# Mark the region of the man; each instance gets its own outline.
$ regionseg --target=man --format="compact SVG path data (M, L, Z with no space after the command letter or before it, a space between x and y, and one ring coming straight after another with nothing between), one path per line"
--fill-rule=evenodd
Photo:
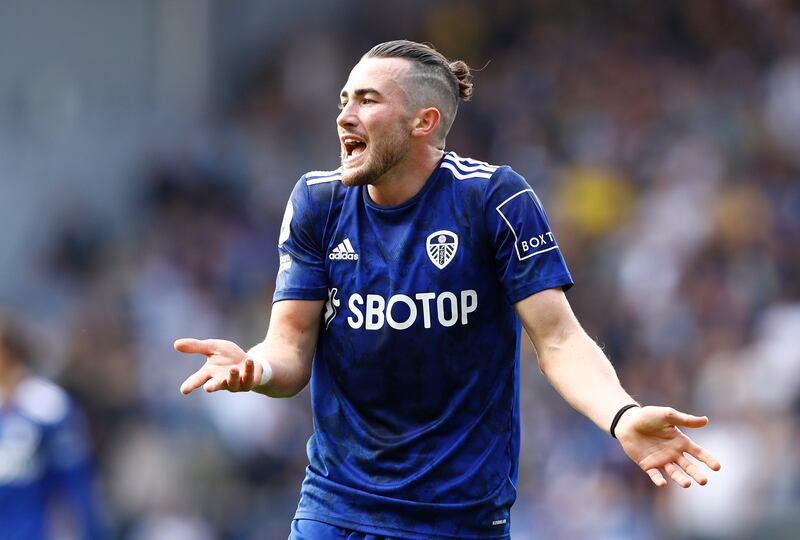
M473 93L468 66L460 61L451 63L432 47L408 41L394 41L374 46L353 69L340 97L341 169L307 173L298 181L287 207L279 238L281 260L269 330L264 341L246 352L229 341L178 339L176 350L207 355L206 364L183 383L180 391L254 390L274 397L293 396L310 381L315 428L307 449L310 460L290 538L363 538L369 535L406 538L510 538L509 510L515 498L519 444L519 353L520 321L535 346L543 373L567 401L603 429L612 429L625 451L659 487L666 484L664 473L681 486L706 483L706 476L684 454L690 454L717 471L719 462L679 431L678 427L702 427L708 420L661 407L639 407L621 386L609 361L578 324L563 293L573 283L539 202L530 186L515 171L445 152L445 139L455 117L458 103Z
M73 538L95 539L104 537L97 512L89 454L86 442L87 436L82 419L68 396L57 386L31 373L26 366L29 359L28 347L20 327L8 316L0 313L0 537L6 540L35 540L53 537L55 528L50 520L60 501L68 517L69 527L73 528Z

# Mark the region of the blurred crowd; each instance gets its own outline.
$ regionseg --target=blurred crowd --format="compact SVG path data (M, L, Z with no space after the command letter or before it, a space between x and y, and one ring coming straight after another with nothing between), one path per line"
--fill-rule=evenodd
M75 398L88 418L108 527L116 537L127 539L285 539L298 496L311 422L306 392L285 401L244 394L180 395L177 387L203 360L179 357L171 348L176 337L219 337L251 347L265 335L278 261L276 245L281 216L292 187L303 171L338 167L335 100L351 66L372 44L400 36L434 43L442 52L476 66L474 100L463 104L446 145L460 154L513 167L528 180L543 202L577 285L567 294L580 320L611 358L626 388L645 404L663 404L710 417L710 426L692 435L720 459L724 468L703 488L656 490L609 436L572 411L546 383L525 338L522 465L512 529L515 540L546 538L791 538L800 536L800 350L793 341L800 333L800 11L787 1L629 2L493 2L459 1L399 4L357 1L333 19L291 30L240 74L202 128L142 157L138 195L129 200L135 223L120 234L86 211L67 212L41 259L39 292L21 312L38 340L38 371L53 378Z

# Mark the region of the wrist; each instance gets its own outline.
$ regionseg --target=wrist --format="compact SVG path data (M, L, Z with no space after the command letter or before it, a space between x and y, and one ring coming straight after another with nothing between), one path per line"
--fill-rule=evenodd
M630 410L636 408L642 408L639 404L635 403L631 403L621 407L617 412L614 417L611 423L609 430L611 436L616 439L617 435L616 431L621 421Z
M255 382L255 386L264 386L271 380L273 373L272 367L267 360L255 355L249 355L257 365L261 367L261 371L260 376Z

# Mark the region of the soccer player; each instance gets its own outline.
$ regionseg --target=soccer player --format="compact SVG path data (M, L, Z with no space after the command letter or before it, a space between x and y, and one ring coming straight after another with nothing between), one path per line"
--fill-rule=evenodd
M293 396L311 381L314 430L308 445L309 464L291 534L293 539L389 537L406 538L510 538L509 512L516 495L519 447L519 349L522 326L535 346L543 374L572 406L618 438L624 451L659 486L666 486L665 474L682 487L708 479L689 455L717 471L719 462L680 431L679 427L702 427L708 420L663 407L640 407L622 387L605 354L581 328L563 294L573 283L538 198L525 180L507 166L494 166L444 149L459 101L471 98L470 68L461 61L451 62L428 45L401 40L376 45L359 60L341 92L338 132L341 143L341 168L304 174L291 194L279 236L280 265L269 328L265 340L246 352L230 341L181 339L174 344L179 352L206 354L206 363L182 384L181 391L255 391L274 397Z
M34 540L50 538L55 531L51 518L59 507L66 511L68 527L73 528L71 538L92 539L105 538L105 532L101 526L92 484L93 480L84 424L75 406L65 392L50 382L31 373L26 366L29 353L19 325L6 315L0 314L0 538L7 540Z

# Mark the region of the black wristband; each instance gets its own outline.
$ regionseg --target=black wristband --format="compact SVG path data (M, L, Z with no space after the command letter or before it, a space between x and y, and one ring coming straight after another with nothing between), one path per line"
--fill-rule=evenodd
M624 413L631 408L640 407L640 405L636 404L628 404L619 409L612 421L609 431L612 437L616 439L615 429L619 421Z

